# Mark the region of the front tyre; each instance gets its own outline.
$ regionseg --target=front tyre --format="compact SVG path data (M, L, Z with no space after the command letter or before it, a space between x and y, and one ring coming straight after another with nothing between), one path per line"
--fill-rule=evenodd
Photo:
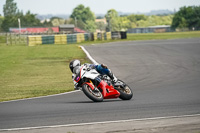
M84 84L82 87L82 89L85 95L89 98L95 102L102 102L103 100L103 96L101 92L97 89L93 90L92 89L88 84Z
M122 81L120 79L119 82L123 83L123 86L119 86L119 88L117 89L120 93L120 94L119 98L123 100L129 100L133 97L133 93L131 88Z

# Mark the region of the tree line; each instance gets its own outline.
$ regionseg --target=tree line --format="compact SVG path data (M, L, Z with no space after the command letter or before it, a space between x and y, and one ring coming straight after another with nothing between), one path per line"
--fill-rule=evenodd
M64 19L57 17L52 17L49 21L45 20L44 22L40 22L40 21L36 16L36 14L34 14L29 11L24 14L24 13L17 8L17 3L14 2L14 0L7 0L3 7L4 17L0 15L0 23L1 31L8 31L10 27L18 27L18 19L20 19L22 27L45 27L58 26L64 24L73 24L81 29L91 32L95 32L97 29L101 31L126 31L127 29L141 27L145 27L159 25L170 25L174 29L179 28L184 29L182 28L187 28L191 30L196 30L200 28L200 6L195 6L181 7L180 10L173 15L166 15L160 16L153 15L149 16L145 15L138 15L134 14L119 16L117 11L114 9L109 9L105 15L105 19L106 23L102 21L96 22L96 18L95 14L91 11L89 7L85 7L85 6L81 4L74 8L72 13L69 19Z
M181 7L179 11L174 15L171 27L175 29L176 28L185 29L183 28L188 28L190 30L200 30L200 6L188 6L190 7L183 6L185 7Z

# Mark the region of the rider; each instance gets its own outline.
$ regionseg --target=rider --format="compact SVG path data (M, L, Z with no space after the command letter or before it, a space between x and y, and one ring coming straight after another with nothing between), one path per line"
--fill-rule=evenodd
M96 64L84 64L82 65L86 65L91 69L97 69L95 70L101 74L106 75L110 77L113 83L116 83L117 81L117 79L111 71L106 65L102 64L94 65ZM79 60L74 60L70 62L69 66L72 73L72 78L74 82L74 88L77 89L77 84L74 80L74 78L77 76L75 75L79 73L81 68L81 64ZM102 79L100 79L97 77L95 78L96 82L100 83L100 80Z

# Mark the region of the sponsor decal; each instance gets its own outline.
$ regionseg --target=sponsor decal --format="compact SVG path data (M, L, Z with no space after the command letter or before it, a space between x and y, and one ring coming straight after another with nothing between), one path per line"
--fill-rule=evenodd
M77 82L80 78L79 75L76 79Z

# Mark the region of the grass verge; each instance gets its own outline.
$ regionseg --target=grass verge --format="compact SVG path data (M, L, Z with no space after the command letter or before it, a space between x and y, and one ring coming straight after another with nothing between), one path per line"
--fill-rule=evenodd
M134 40L153 40L168 39L186 38L189 38L200 37L200 31L191 31L189 32L174 32L158 33L153 33L137 34L127 34L127 40L133 41Z
M0 45L5 45L6 43L6 36L2 35L0 35Z
M47 95L61 93L73 90L73 83L71 77L71 73L68 67L70 60L75 59L80 59L82 63L84 62L88 62L86 57L83 51L76 45L43 45L41 46L30 47L26 46L0 46L0 92L1 90L0 97L0 101L5 101L9 100L26 98Z

